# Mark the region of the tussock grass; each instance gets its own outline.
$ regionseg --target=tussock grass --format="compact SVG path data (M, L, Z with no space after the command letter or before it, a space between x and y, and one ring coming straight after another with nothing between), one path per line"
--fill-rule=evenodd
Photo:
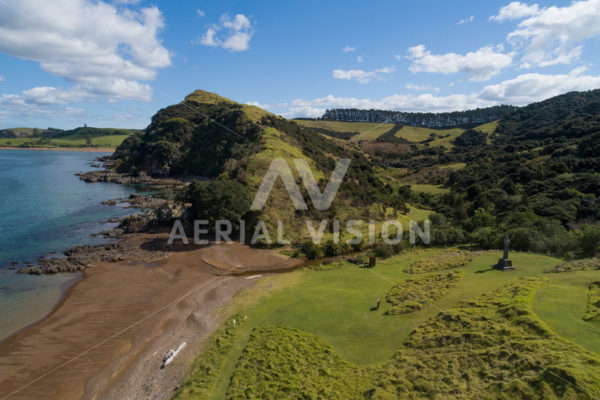
M594 270L600 270L600 258L594 257L595 258L590 258L572 261L561 264L544 272L548 273L558 273L575 271Z
M456 252L444 253L420 259L412 263L408 266L404 268L404 272L414 274L429 273L427 272L441 271L458 268L462 267L471 261L471 260L478 254L458 251Z
M226 399L360 399L373 380L373 373L370 368L362 368L341 359L330 346L316 336L298 330L281 327L263 327L254 329L232 377Z
M582 318L587 321L594 320L600 320L600 281L596 281L591 283L589 287L588 299L588 303L585 316Z
M392 308L385 312L388 315L396 315L410 313L419 310L426 305L430 304L444 296L448 290L455 286L460 279L464 276L464 271L460 270L443 273L435 274L430 274L407 280L392 287L386 296L386 301L392 305Z

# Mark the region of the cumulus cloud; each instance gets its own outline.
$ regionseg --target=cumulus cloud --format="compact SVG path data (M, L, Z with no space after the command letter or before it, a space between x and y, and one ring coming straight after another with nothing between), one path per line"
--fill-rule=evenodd
M468 23L473 22L475 18L472 14L470 17L461 20L456 24L460 25Z
M199 9L197 9L196 12L199 17L204 17L206 14L203 10Z
M255 31L251 21L248 17L242 14L236 14L233 20L227 13L222 15L218 24L211 25L206 31L200 40L200 44L213 47L220 47L235 52L248 50L250 41Z
M379 99L362 99L350 97L338 97L331 95L314 99L297 99L291 102L289 108L282 114L287 117L320 117L326 109L337 108L380 109L413 112L441 112L463 110L502 104L524 105L571 91L591 90L600 87L600 76L585 75L585 69L577 68L566 74L548 74L530 73L520 75L513 79L507 80L497 84L485 86L481 91L475 93L440 96L430 93L424 93L419 95L409 94L397 94Z
M542 67L560 64L569 64L579 59L583 49L580 43L587 39L598 37L600 33L600 0L586 0L582 1L576 1L565 7L553 7L540 8L536 5L528 6L521 3L512 3L501 9L499 15L492 17L499 22L512 16L516 18L526 18L519 22L517 28L508 35L508 39L511 43L524 46L524 54L521 60L523 67L528 68L532 66ZM513 11L504 11L508 7Z
M408 54L407 58L412 60L412 65L408 68L413 72L430 72L446 74L452 74L462 72L467 73L469 81L484 81L488 80L506 68L511 65L514 53L503 53L503 49L500 45L495 48L487 46L473 52L469 52L464 55L453 53L449 53L438 55L433 54L426 49L424 45L418 45L408 49ZM396 58L402 58L397 55Z
M356 61L360 63L364 62L364 60L362 56L357 56Z
M101 1L81 0L64 0L59 4L42 0L8 0L0 2L0 52L23 59L38 62L43 70L75 84L72 89L34 88L30 94L14 95L26 102L34 98L47 98L47 104L63 104L78 101L84 98L103 97L112 101L129 100L150 101L153 92L149 85L139 82L155 79L158 69L171 65L169 52L162 44L158 34L163 26L163 14L155 7L146 7L135 11L128 8L119 8ZM69 101L68 96L73 96Z
M507 20L522 19L522 18L537 14L539 11L539 7L537 4L529 5L516 1L517 2L512 2L505 6L500 9L497 15L489 17L489 20L494 21L501 22Z
M342 50L342 52L348 53L346 52L352 52L356 50L356 49L357 48L353 47L346 45L348 46L345 46Z
M600 76L586 75L585 68L576 68L567 74L557 74L553 75L549 74L531 73L520 75L513 79L507 80L495 85L486 86L478 95L481 99L498 103L525 104L545 99L571 91L581 91L593 89L600 87Z
M8 118L12 117L25 118L32 118L45 117L49 118L84 115L84 111L80 108L64 107L59 105L70 103L75 98L82 95L82 93L69 93L69 90L59 89L48 87L36 87L22 92L19 94L4 94L0 96L0 118Z
M5 80L5 78L4 77L0 75L0 82L6 81Z
M363 84L371 82L373 80L381 80L384 76L392 73L395 71L395 67L385 67L371 71L366 71L358 69L348 70L337 69L333 70L333 76L335 79L346 80L355 80L360 83Z

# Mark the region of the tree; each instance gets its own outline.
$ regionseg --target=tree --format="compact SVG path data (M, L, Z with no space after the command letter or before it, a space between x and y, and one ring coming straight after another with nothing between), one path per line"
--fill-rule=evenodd
M90 133L86 134L85 141L86 139L86 144L88 147L92 146L92 139L90 134L88 134Z
M582 231L579 241L583 256L591 257L597 255L600 251L600 227L596 226L585 226Z
M238 233L240 228L239 222L249 211L251 203L249 191L246 187L237 181L225 180L221 180L210 182L203 182L195 180L188 187L186 194L186 200L192 204L190 211L192 219L205 220L209 222L208 227L210 231L214 232L216 221L221 220L230 221L234 233Z

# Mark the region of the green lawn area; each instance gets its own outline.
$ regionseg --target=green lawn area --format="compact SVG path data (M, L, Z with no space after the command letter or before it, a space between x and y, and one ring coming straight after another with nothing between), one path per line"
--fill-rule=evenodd
M490 295L510 284L516 284L529 277L540 277L532 282L524 298L515 298L515 306L521 302L527 307L537 289L533 309L555 333L593 351L600 352L598 325L584 322L581 318L585 311L587 286L592 278L597 279L600 271L590 271L565 274L542 274L546 270L562 263L560 259L527 253L512 253L511 257L518 270L502 272L491 268L501 253L497 251L480 253L463 268L464 276L438 300L412 313L400 315L384 315L392 306L385 302L385 296L393 286L420 275L404 273L404 268L419 259L457 250L453 249L412 250L379 262L373 270L342 262L319 269L306 269L264 278L253 287L239 295L225 311L230 317L224 328L216 334L218 346L210 345L206 354L197 360L194 373L175 399L212 398L217 399L240 395L257 373L261 380L251 389L263 393L277 393L278 384L290 385L304 394L327 386L329 398L355 398L359 394L345 391L343 383L356 381L356 387L367 387L373 383L375 371L395 368L389 362L396 357L410 357L403 354L407 341L414 340L415 331L424 336L434 317L439 318L440 312L466 306L466 302ZM547 346L559 349L563 346L572 347L568 356L581 357L585 350L556 337L548 339L539 340L549 340ZM372 310L378 298L383 299L379 311ZM237 318L238 326L232 330L231 318ZM493 356L503 358L501 349ZM571 296L575 289L582 289L577 295ZM460 363L470 360L460 355ZM487 324L486 329L494 330L494 325ZM510 295L501 301L512 302ZM485 303L474 302L476 309ZM317 374L319 364L325 369ZM526 322L532 326L539 322ZM518 390L530 390L519 386Z
M48 141L43 144L35 143L39 140L36 138L0 138L0 146L9 146L16 147L26 143L31 143L31 147L85 147L87 143L85 134L71 134L73 135L64 136L57 138L48 139ZM116 148L129 135L91 135L92 145L100 147L105 147Z
M312 120L295 120L295 122L303 126L315 128L319 128L339 132L357 132L358 134L352 138L353 141L360 140L374 140L386 132L393 128L394 124L379 123L359 122L324 121Z
M533 308L536 314L557 334L563 337L581 345L589 350L600 353L600 321L583 321L588 301L588 286L594 281L600 280L600 270L583 271L545 274L544 277L550 280L550 284L542 288L538 291L533 303Z

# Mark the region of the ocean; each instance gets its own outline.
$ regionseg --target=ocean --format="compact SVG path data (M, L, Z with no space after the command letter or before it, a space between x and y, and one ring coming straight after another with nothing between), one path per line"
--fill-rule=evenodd
M121 197L126 198L137 190L133 187L107 183L84 183L74 173L95 169L90 165L94 159L107 153L67 151L0 150L0 340L14 332L44 317L55 307L65 290L78 279L79 274L62 274L42 276L20 275L10 269L12 261L23 262L28 261L32 262L44 255L61 255L62 251L76 245L106 243L107 239L90 235L112 228L117 224L106 222L109 218L125 216L135 211L124 207L103 205L102 201Z

